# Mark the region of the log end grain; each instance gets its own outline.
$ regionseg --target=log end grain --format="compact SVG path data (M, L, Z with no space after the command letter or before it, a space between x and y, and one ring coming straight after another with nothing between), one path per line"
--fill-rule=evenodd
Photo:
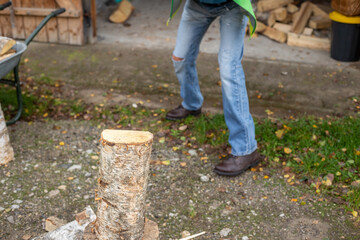
M101 140L103 144L105 143L108 145L137 145L148 144L152 142L153 138L153 134L149 132L144 131L122 130L113 130L107 129L102 132L101 136Z

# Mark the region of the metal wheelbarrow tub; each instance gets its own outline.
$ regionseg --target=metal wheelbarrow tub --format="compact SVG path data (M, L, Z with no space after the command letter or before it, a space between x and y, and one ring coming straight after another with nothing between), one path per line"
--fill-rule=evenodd
M0 61L0 79L4 77L5 76L17 66L19 62L22 55L27 48L27 45L21 42L16 42L16 44L11 48L13 49L17 52L11 56Z

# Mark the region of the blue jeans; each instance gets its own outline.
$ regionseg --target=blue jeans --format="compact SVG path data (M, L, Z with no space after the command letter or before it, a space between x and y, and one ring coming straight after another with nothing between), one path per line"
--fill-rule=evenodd
M196 65L196 61L199 51L200 43L210 24L219 16L220 18L220 31L221 39L218 57L222 90L223 109L226 123L229 130L229 143L232 148L232 155L239 156L251 154L257 147L257 143L255 139L255 128L253 119L249 111L249 103L245 81L245 75L241 63L243 54L245 30L248 19L243 13L243 11L235 2L231 1L221 5L212 5L199 3L199 1L191 0L187 0L184 9L179 26L176 44L173 54L173 61L176 75L180 84L180 94L183 100L182 105L186 110L196 110L202 107L203 101L203 97L200 90Z

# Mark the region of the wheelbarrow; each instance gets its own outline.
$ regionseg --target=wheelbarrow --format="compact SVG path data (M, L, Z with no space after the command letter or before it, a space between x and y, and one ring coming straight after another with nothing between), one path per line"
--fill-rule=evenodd
M19 65L22 54L26 51L27 47L40 31L46 24L50 19L66 11L63 7L52 12L44 18L41 22L36 28L24 42L24 43L17 41L13 48L17 52L6 59L0 60L0 83L10 85L16 88L17 102L18 106L18 110L16 114L13 118L6 122L7 125L14 124L20 117L23 111L23 102L22 98L20 82L19 77ZM14 75L14 79L3 79L9 72L13 71ZM11 5L11 2L7 2L7 3L0 5L0 11Z

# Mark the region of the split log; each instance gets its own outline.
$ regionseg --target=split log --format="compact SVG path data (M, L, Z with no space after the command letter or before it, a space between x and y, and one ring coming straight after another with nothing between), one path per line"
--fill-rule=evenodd
M285 43L287 39L287 34L283 32L282 32L270 27L268 27L261 33L264 35L270 38L271 39L281 43Z
M278 8L274 10L273 10L275 17L276 20L280 22L285 21L288 15L286 8L282 7L283 8Z
M72 0L56 0L57 6L58 4L60 8L64 8L68 11L73 11L77 10L71 1Z
M76 220L75 220L64 225L52 231L34 238L31 240L82 240L87 239L83 237L85 230L91 223L95 221L96 217L95 213L93 211L90 206L87 206L84 211L80 213L76 216ZM79 215L81 215L80 218L79 220Z
M4 165L8 163L13 160L14 160L14 153L13 149L10 144L10 141L7 129L6 124L1 107L1 104L0 106L0 165Z
M266 25L259 21L258 20L257 25L255 31L256 32L260 32L260 33L264 31L266 31L264 30L268 27Z
M284 6L293 2L293 0L262 0L257 3L257 10L260 12L264 12L268 11Z
M287 11L292 14L298 11L299 9L296 5L292 4L288 4L287 7Z
M298 35L293 33L288 33L288 35L287 44L290 46L296 46L300 47L316 49L325 50L329 51L330 47L331 44L329 39L327 38L320 38L302 35Z
M310 4L312 5L313 15L316 16L321 16L325 18L329 18L329 14L323 10L315 4Z
M274 11L272 11L269 16L267 20L267 24L270 28L271 27L275 24L276 20L276 17Z
M8 38L0 38L0 56L1 56L8 53L8 52L16 43L16 41L12 39Z
M331 21L329 17L316 16L312 16L309 21L309 27L313 28L314 29L321 29L330 28L331 24Z
M9 52L5 54L0 56L0 61L4 60L5 59L10 57L16 53L14 52L10 52L9 50Z
M295 33L300 34L302 33L313 11L313 9L312 4L308 1L304 3L301 6L298 17L297 17L293 23L292 29L291 31Z
M274 24L273 28L285 33L287 33L291 31L292 26L288 24L279 23L275 23L275 26ZM303 32L303 35L307 35L310 36L312 34L313 30L312 28L308 28L306 27Z
M275 23L276 21L281 22L286 21L288 16L288 14L286 8L282 7L280 8L278 8L270 12L270 14L267 21L267 25L270 27L272 27Z
M98 204L97 218L95 230L98 240L106 240L121 239L132 240L137 240L142 239L144 232L144 227L145 219L144 215L145 207L145 198L147 186L149 170L149 159L150 159L153 136L150 132L136 131L108 130L104 130L101 135L101 154L98 183L98 193L96 197Z

